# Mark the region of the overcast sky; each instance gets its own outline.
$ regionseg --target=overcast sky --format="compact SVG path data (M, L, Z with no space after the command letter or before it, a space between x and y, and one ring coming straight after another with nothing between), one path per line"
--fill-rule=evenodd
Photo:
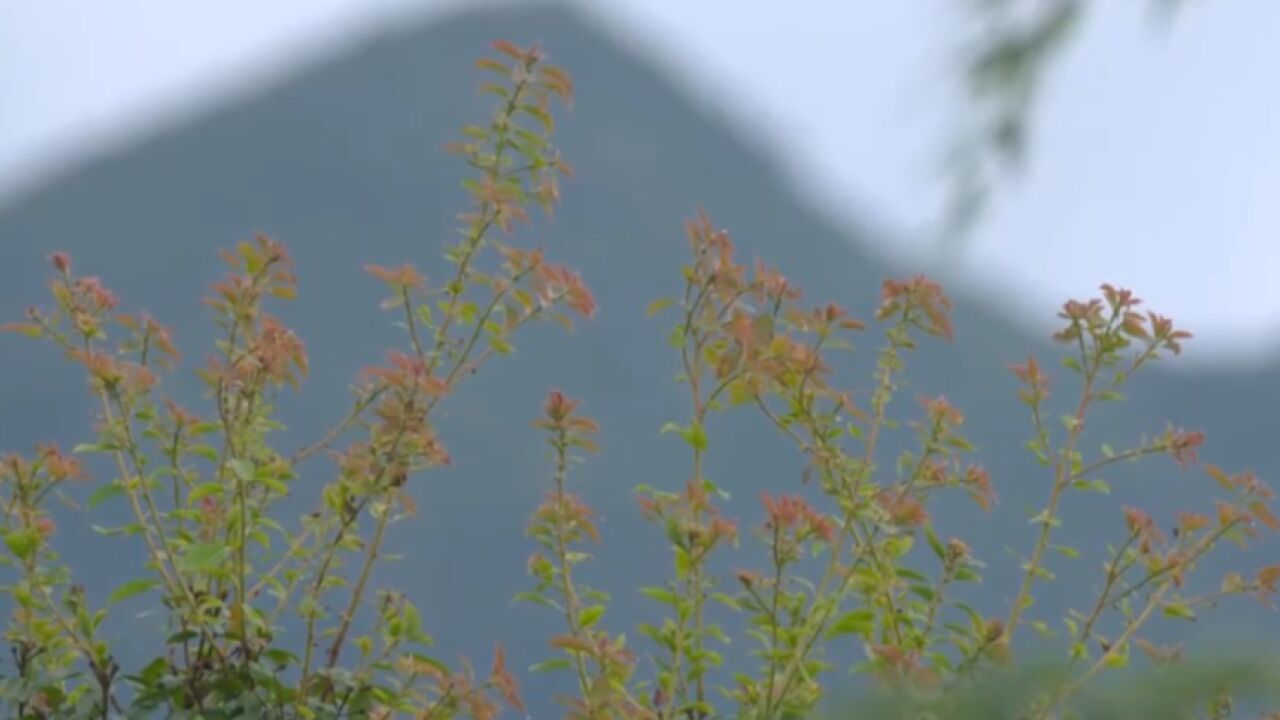
M1151 22L1141 3L1103 0L1060 65L1041 104L1031 172L1000 198L997 211L972 241L969 278L1031 319L1049 319L1062 298L1090 293L1103 281L1127 285L1201 336L1193 358L1249 360L1280 344L1280 208L1274 197L1280 185L1280 89L1273 74L1280 65L1280 2L1197 0L1170 29ZM790 171L805 192L828 211L853 219L867 212L899 238L893 251L912 255L937 211L940 189L935 167L948 125L943 121L953 89L948 49L956 0L906 0L856 3L845 0L595 0L596 13L703 97L762 135L774 154L791 158ZM404 12L436 11L463 4L463 0L222 0L215 2L156 0L3 0L0 4L0 200L88 149L136 133L299 64Z

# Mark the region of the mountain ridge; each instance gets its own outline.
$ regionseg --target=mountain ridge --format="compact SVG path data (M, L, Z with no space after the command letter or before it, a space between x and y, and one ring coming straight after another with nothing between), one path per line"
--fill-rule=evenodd
M679 91L712 122L760 156L774 173L792 179L798 174L785 159L786 151L738 122L741 113L700 97L665 64L656 62L643 43L619 30L604 11L580 0L531 0L518 4L491 0L473 5L426 9L389 10L349 31L348 36L336 43L305 46L296 58L271 67L264 77L226 83L219 91L131 129L85 145L83 150L55 163L52 168L0 193L0 215L53 190L82 172L140 150L159 137L198 124L228 106L255 102L307 75L347 62L369 49L393 40L421 33L427 28L466 19L480 13L493 15L556 14L594 34L607 38L619 51L643 63ZM880 238L879 242L859 244L860 253L874 255L881 264L919 267L947 282L948 287L984 302L1003 321L1032 336L1046 336L1052 324L999 308L990 293L982 290L992 279L966 276L963 271L949 273L935 263L941 256L896 254L888 248L895 233L887 224L864 217L861 221L797 194L796 199L831 226L846 226L852 240L868 235ZM1170 370L1178 374L1218 371L1280 376L1280 339L1267 343L1254 343L1259 348L1239 357L1228 349L1216 350L1202 360L1194 355ZM866 216L872 208L859 208L858 212Z

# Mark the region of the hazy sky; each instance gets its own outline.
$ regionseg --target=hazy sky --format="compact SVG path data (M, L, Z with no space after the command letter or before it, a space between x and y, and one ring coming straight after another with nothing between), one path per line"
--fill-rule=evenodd
M1280 91L1273 72L1280 64L1280 2L1199 0L1169 29L1152 22L1139 1L1101 1L1042 98L1031 172L1000 198L999 209L973 240L969 278L1029 319L1048 320L1062 299L1089 293L1103 280L1129 286L1205 339L1192 357L1256 358L1260 349L1280 346L1280 205L1272 196L1280 185ZM826 210L852 218L868 213L900 237L894 252L912 254L937 210L940 188L935 170L954 88L948 47L957 0L907 0L854 3L847 0L598 0L592 7L640 49L683 78L697 96L762 134L806 192ZM165 121L365 33L395 14L462 5L465 0L223 0L212 2L157 0L5 0L0 3L0 203L3 197L88 148Z

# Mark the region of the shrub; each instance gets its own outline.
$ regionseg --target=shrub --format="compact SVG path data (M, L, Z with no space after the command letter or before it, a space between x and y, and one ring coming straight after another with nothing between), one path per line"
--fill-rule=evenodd
M464 129L465 140L451 146L473 169L460 241L446 250L453 277L433 285L412 265L367 268L389 291L382 309L397 314L408 340L362 374L350 412L314 443L287 454L272 444L275 398L307 373L306 345L268 310L268 303L292 300L296 281L286 249L264 235L223 255L230 271L207 300L221 333L214 355L199 371L211 404L201 415L160 396L159 381L180 359L168 330L148 314L117 314L117 297L96 277L79 275L63 252L52 255L54 305L7 329L50 340L84 370L100 415L96 438L67 454L53 444L3 458L3 537L13 611L6 635L14 660L0 694L12 717L490 717L524 706L500 648L486 673L451 667L425 653L430 639L409 597L368 587L390 526L416 513L405 487L412 477L451 462L435 427L435 408L487 362L511 351L517 332L534 321L592 317L596 301L577 273L509 240L535 203L549 212L559 198L557 178L570 172L551 144L551 102L571 99L572 81L536 49L496 43L497 55L477 63L501 80L484 86L499 106L488 124ZM908 417L916 448L890 463L882 458L906 359L920 342L951 339L950 302L939 286L923 277L885 282L874 318L881 335L872 393L862 402L832 383L832 358L871 326L835 304L804 305L799 289L774 268L738 262L729 235L701 214L686 226L692 256L677 297L655 301L648 311L674 313L673 344L689 399L687 418L661 428L689 445L686 481L670 488L637 488L641 510L669 539L674 572L668 584L641 589L666 615L640 628L654 671L641 672L636 648L604 627L608 595L582 585L575 571L599 536L592 510L568 486L575 456L592 452L598 427L563 392L551 391L538 424L553 452L552 486L528 527L539 548L527 563L533 586L516 597L554 609L564 627L550 637L551 657L531 670L571 672L578 692L561 700L570 718L802 717L816 710L833 667L823 650L831 641L862 643L867 660L853 669L910 692L913 708L944 713L963 688L1014 660L1013 641L1024 628L1045 626L1027 616L1051 552L1076 552L1053 541L1067 495L1106 489L1101 470L1161 453L1192 467L1202 434L1170 429L1161 436L1092 458L1081 446L1086 417L1098 403L1113 401L1131 376L1190 337L1125 290L1104 286L1100 298L1066 303L1056 339L1069 349L1065 364L1082 382L1076 409L1058 430L1046 417L1051 378L1034 357L1013 368L1033 425L1029 447L1046 470L1048 499L1032 521L1040 527L1007 615L975 609L953 598L954 585L978 581L983 566L963 539L938 537L930 520L934 497L957 490L990 511L994 487L963 434L965 416L942 397L923 398ZM1185 617L1229 594L1274 597L1280 566L1229 576L1212 596L1185 595L1183 584L1223 539L1244 543L1262 528L1276 529L1269 490L1253 476L1203 467L1222 488L1219 498L1163 524L1139 508L1123 508L1100 590L1084 610L1067 616L1069 665L1021 707L1028 717L1053 717L1095 674L1126 663L1134 646L1163 663L1174 654L1140 636L1155 615ZM116 588L107 605L142 594L159 599L170 635L146 665L123 670L99 631L108 609L92 607L57 554L50 505L64 484L88 480L77 455L105 455L116 475L93 490L90 505L118 496L132 512L132 522L114 532L140 538L146 549L141 576ZM723 490L704 475L711 416L734 409L753 413L792 442L806 465L803 487L761 496L765 522L749 532L718 509ZM315 511L290 524L276 516L302 461L328 451L336 472ZM745 616L756 672L722 678L726 612ZM709 559L750 534L762 549L760 564L720 579Z

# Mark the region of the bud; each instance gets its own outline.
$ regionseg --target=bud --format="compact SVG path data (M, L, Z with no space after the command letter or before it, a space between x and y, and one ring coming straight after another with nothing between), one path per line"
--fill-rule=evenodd
M984 640L989 643L997 641L1003 636L1004 632L1003 623L997 619L993 619L987 623L984 636Z
M547 400L544 411L548 418L556 422L562 422L569 417L577 403L568 399L562 392L555 390L550 393Z
M40 536L44 537L48 537L52 535L55 529L54 522L48 516L38 518L35 522L35 528Z

